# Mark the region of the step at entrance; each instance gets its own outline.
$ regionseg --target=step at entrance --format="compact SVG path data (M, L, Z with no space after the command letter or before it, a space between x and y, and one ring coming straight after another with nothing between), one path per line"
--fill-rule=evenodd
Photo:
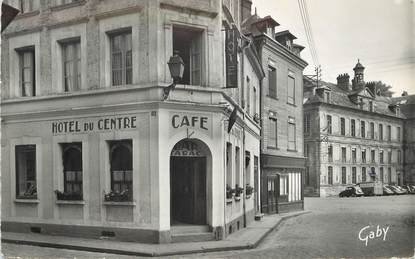
M185 225L181 226L175 226L171 228L172 240L173 243L186 242L196 242L211 241L215 240L215 237L213 233L209 231L209 227L205 225Z

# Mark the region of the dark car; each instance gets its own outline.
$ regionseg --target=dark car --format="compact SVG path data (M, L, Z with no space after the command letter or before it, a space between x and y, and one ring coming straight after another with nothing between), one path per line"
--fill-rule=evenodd
M398 188L396 187L398 186L389 185L391 186L387 186L397 195L401 195L405 194L403 191Z
M389 186L383 186L383 195L394 195L395 193L389 188L387 187Z
M339 193L339 197L359 197L364 195L363 191L362 190L359 186L351 186L349 187L345 187L347 188L343 191Z

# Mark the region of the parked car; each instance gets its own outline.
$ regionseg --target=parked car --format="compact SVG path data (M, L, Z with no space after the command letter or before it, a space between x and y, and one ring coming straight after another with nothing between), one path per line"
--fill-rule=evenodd
M387 187L389 186L383 186L383 195L394 195L395 193L389 188Z
M406 187L408 191L409 194L415 194L415 186L411 185L407 185L402 187L406 188L404 187Z
M408 194L408 190L407 189L402 187L403 186L396 186L396 188L397 188L403 192L403 194Z
M339 193L339 197L359 197L364 195L363 191L362 190L359 186L351 186L349 187L345 187L347 188L343 191Z
M403 195L404 193L403 191L398 188L397 187L397 186L390 185L389 187L393 192L394 190L395 194L399 195Z

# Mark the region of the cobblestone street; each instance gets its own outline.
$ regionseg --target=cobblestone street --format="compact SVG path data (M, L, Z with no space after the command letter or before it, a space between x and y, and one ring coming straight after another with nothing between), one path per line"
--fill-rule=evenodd
M406 257L413 255L414 251L414 208L414 196L406 195L404 196L345 198L305 198L306 207L311 213L292 218L285 221L273 232L267 237L257 249L203 254L195 254L183 256L175 256L171 258L193 258L197 257L212 258L292 258L341 257L389 257L393 256ZM2 251L6 258L21 257L58 258L137 258L133 257L93 253L7 244L2 244ZM368 239L368 244L358 239L359 231L366 226L371 226L362 232L361 237L369 235L370 231L375 231L375 239ZM376 237L376 229L379 224L379 229L389 227L384 242L382 237Z

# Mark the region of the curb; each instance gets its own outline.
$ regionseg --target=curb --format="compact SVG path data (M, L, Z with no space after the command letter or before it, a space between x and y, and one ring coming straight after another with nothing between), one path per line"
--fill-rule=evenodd
M269 234L277 229L284 220L294 217L310 213L310 211L303 211L290 215L281 215L281 219L273 226L264 233L258 240L253 243L248 243L239 245L237 244L229 246L219 247L204 248L189 250L182 251L164 252L147 252L116 249L96 247L65 244L42 242L44 241L26 240L20 240L4 238L1 239L2 242L7 243L26 245L63 249L91 252L104 253L133 256L152 257L171 256L176 255L180 255L200 253L204 253L219 252L252 249L256 248Z

